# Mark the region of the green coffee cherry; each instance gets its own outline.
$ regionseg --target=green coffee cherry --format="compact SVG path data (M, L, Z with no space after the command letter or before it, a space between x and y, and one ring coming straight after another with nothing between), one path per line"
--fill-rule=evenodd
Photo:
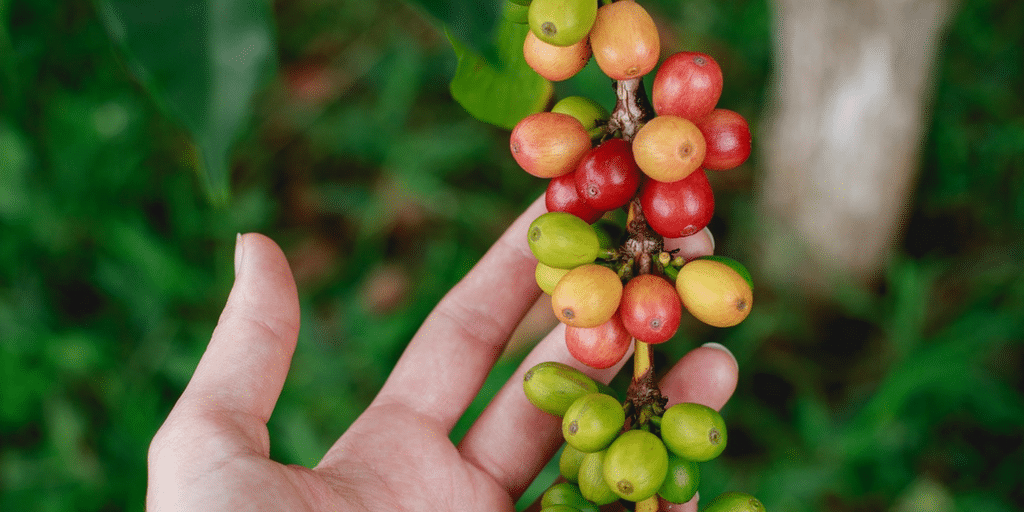
M572 116L580 121L592 139L597 139L605 134L605 128L610 117L608 110L604 106L589 98L581 96L569 96L559 101L552 107L551 112L567 114Z
M654 495L662 485L666 477L668 468L668 453L664 444L655 434L641 430L630 430L620 435L607 449L603 461L603 475L606 483L619 497L635 502L642 501Z
M756 497L742 492L727 492L720 495L706 505L701 512L765 512L765 507Z
M568 481L574 483L578 483L579 470L586 453L576 449L570 445L566 444L561 453L559 461L559 470L561 475Z
M564 415L562 425L563 436L569 445L583 452L590 453L605 449L617 436L625 421L625 414L621 405L616 398L600 393L592 393L579 398L571 405Z
M529 7L529 23L531 31L540 39L549 44L557 46L572 46L587 37L596 19L597 9L597 2L593 0L533 0Z
M722 453L727 443L727 433L724 421L719 413L713 409L702 404L690 403L681 403L672 406L663 414L661 422L661 436L668 449L682 458L698 462L705 462L713 459Z
M553 505L551 506L542 508L540 512L580 512L580 510L570 506L564 505Z
M685 503L691 500L697 491L700 478L700 471L698 463L684 459L674 454L669 451L667 476L657 492L659 496L672 503Z
M555 505L562 505L571 507L576 510L591 512L589 511L598 512L598 508L587 500L583 496L578 486L572 483L566 482L553 484L542 496L541 503L542 510Z
M550 414L562 416L577 399L585 395L598 392L598 385L593 379L574 368L558 362L548 361L534 366L524 374L524 391L529 401L538 408Z
M554 289L558 282L570 269L563 269L551 267L538 261L535 271L535 278L538 285L542 290L549 295L553 294Z
M580 467L579 476L579 487L583 496L588 500L599 506L610 504L615 502L620 498L606 482L603 475L603 462L605 455L605 451L601 451L587 454L584 458Z
M532 0L508 0L512 3L519 5L528 7L530 5L531 1Z
M563 212L548 212L535 219L528 230L528 244L536 259L550 267L565 269L571 269L584 264L593 262L599 253L600 245L596 232L588 223L572 214Z

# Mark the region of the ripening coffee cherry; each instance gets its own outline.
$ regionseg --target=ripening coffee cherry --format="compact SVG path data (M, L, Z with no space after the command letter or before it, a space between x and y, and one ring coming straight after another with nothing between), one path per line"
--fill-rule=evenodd
M551 81L563 81L573 76L581 70L590 59L591 53L589 42L586 38L570 46L556 46L542 41L531 31L526 34L523 50L524 58L529 66L544 78Z
M685 237L700 232L710 221L714 212L714 195L710 184L703 170L698 170L682 180L668 183L648 179L640 188L640 202L649 225L658 233L667 238Z
M699 169L706 152L706 145L703 135L694 123L683 118L669 115L656 116L640 128L633 140L633 152L636 163L645 174L652 179L664 182L674 182L685 178L691 173Z
M677 249L673 256L680 256L686 261L713 254L715 249L715 243L713 235L707 227L706 227L696 233L685 237L665 238L663 250L670 252Z
M581 96L570 96L560 100L552 107L551 112L567 114L572 116L579 120L589 134L592 139L598 139L606 133L605 127L611 115L606 108L592 99Z
M587 205L598 210L609 211L627 205L638 189L642 173L634 160L630 143L622 139L614 138L606 141L588 151L581 160L574 173L577 192Z
M702 512L765 512L766 510L763 504L755 497L749 494L740 492L727 492L720 495L707 504Z
M749 314L752 308L753 300L752 288L741 274L725 263L708 259L696 259L685 264L680 270L676 280L676 288L680 296L684 308L697 319L709 325L717 327L731 327L743 321Z
M559 282L552 294L552 308L557 318L568 326L583 327L596 327L608 321L614 314L618 307L621 298L623 286L616 272L606 267L595 264L585 264L570 270Z
M669 451L668 458L668 468L667 475L657 494L664 499L672 503L685 503L692 499L698 489L700 478L700 470L697 462L684 459Z
M724 420L716 410L702 404L694 403L680 403L668 408L662 416L661 429L661 438L668 450L682 458L697 462L706 462L719 456L727 445L727 433Z
M581 463L578 475L578 483L582 495L588 500L600 506L607 505L618 501L619 497L606 482L604 476L604 461L606 450L587 454Z
M641 430L628 430L615 439L605 452L603 463L603 472L606 484L621 498L635 502L642 501L654 495L664 482L668 467L668 454L665 444L654 434Z
M592 0L533 0L530 5L528 16L531 31L541 40L549 44L557 46L571 46L585 39L594 24L597 12L597 2Z
M599 251L599 240L595 231L588 223L576 216L565 212L549 212L541 215L532 222L528 230L528 243L532 253L541 262L551 267L567 269L594 261Z
M606 449L617 436L625 422L625 414L622 406L616 398L600 393L594 393L579 398L570 406L563 417L562 426L563 437L569 445L583 452L591 453Z
M563 416L571 405L579 398L588 394L597 392L600 388L597 382L582 372L565 364L547 360L534 366L524 374L523 380L524 394L533 405L544 412L557 416Z
M739 274L746 282L753 290L754 284L750 272L742 263L732 258L724 256L710 254L712 255L705 255L694 259L699 259L717 261L728 266Z
M596 20L590 34L590 38L593 55L600 69L609 77L616 80L627 80L644 76L656 67L660 53L660 39L654 21L646 10L633 0L620 0L598 8Z
M545 204L549 212L555 211L569 213L578 217L586 222L591 224L598 220L604 212L588 205L579 194L576 187L575 170L566 174L550 179L545 195Z
M715 170L726 170L734 168L745 162L751 153L751 136L747 121L739 114L733 111L725 109L716 109L695 123L705 139L706 145L706 152L703 164L703 168Z
M650 344L662 343L670 339L676 332L681 320L682 306L677 290L667 279L650 274L642 274L631 279L624 287L619 312L624 326L633 337L640 341Z
M567 326L565 332L566 345L570 353L574 358L588 366L599 369L610 368L620 361L628 351L633 338L623 324L620 316L617 312L606 322L598 326L590 328ZM674 287L671 291L676 294Z
M510 141L510 149L515 160L526 172L541 178L552 178L571 172L591 146L589 135L580 122L572 116L549 112L540 112L523 118L512 130Z
M652 105L658 115L672 115L695 121L710 113L716 105L722 93L723 77L721 69L716 61L709 56L699 52L681 52L668 57L659 67L652 85Z

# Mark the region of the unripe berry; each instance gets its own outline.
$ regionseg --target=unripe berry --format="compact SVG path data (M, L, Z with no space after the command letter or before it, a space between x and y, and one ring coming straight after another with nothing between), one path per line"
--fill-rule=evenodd
M560 113L571 115L580 121L593 139L600 138L605 132L605 128L610 116L610 114L606 108L592 99L581 96L570 96L560 100L552 107L551 112Z
M662 115L654 118L642 126L633 139L633 152L635 160L640 169L650 178L663 182L674 182L685 178L700 167L706 152L706 145L703 135L694 123L684 118L668 115Z
M585 38L577 43L569 46L557 46L549 44L541 40L532 32L528 32L524 44L523 51L525 60L530 67L547 80L556 81L562 81L572 77L582 69L590 59L591 53L588 39Z
M711 112L722 94L723 78L721 70L717 62L709 56L699 52L680 52L671 56L664 61L659 68L652 85L652 105L658 115L673 115L695 121Z
M660 40L654 21L644 8L632 0L620 0L598 8L596 20L590 34L591 47L597 64L606 75L615 80L627 80L640 77L650 72L657 64L660 53Z
M571 46L585 39L595 21L597 10L597 2L593 0L533 0L529 6L528 18L531 31L541 40L549 44L560 46Z
M512 130L510 141L510 149L515 160L526 172L541 178L552 178L571 172L591 146L590 138L583 126L578 120L569 115L547 112L540 112L523 118Z

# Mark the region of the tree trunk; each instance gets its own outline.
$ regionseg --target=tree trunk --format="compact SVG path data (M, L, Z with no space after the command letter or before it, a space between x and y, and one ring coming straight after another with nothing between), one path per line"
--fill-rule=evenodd
M775 49L777 72L774 87L775 100L758 145L762 148L764 176L759 188L759 206L769 220L765 243L765 269L777 279L789 280L798 275L812 285L824 285L833 273L864 280L876 276L885 264L909 210L910 195L917 171L938 46L953 7L953 0L775 0Z

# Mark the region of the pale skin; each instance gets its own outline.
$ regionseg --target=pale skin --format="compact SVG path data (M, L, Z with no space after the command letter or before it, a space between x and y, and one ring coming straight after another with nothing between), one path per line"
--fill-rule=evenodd
M563 327L550 332L534 349L457 445L449 441L449 432L476 395L513 330L541 293L533 278L535 262L525 236L529 222L545 211L543 201L537 201L511 226L467 276L446 295L417 332L376 398L312 469L270 460L268 423L288 372L299 329L299 310L296 286L284 254L272 240L259 234L240 235L236 245L236 281L208 346L191 380L150 445L146 507L150 512L187 510L222 511L512 511L517 500L561 445L560 419L540 411L526 400L521 384L524 371L540 361L560 361L577 367L606 383L630 358L607 370L592 370L574 361L565 347ZM720 409L736 389L737 365L730 352L711 346L695 348L667 373L660 385L672 403L692 400ZM696 500L661 510L696 510Z

